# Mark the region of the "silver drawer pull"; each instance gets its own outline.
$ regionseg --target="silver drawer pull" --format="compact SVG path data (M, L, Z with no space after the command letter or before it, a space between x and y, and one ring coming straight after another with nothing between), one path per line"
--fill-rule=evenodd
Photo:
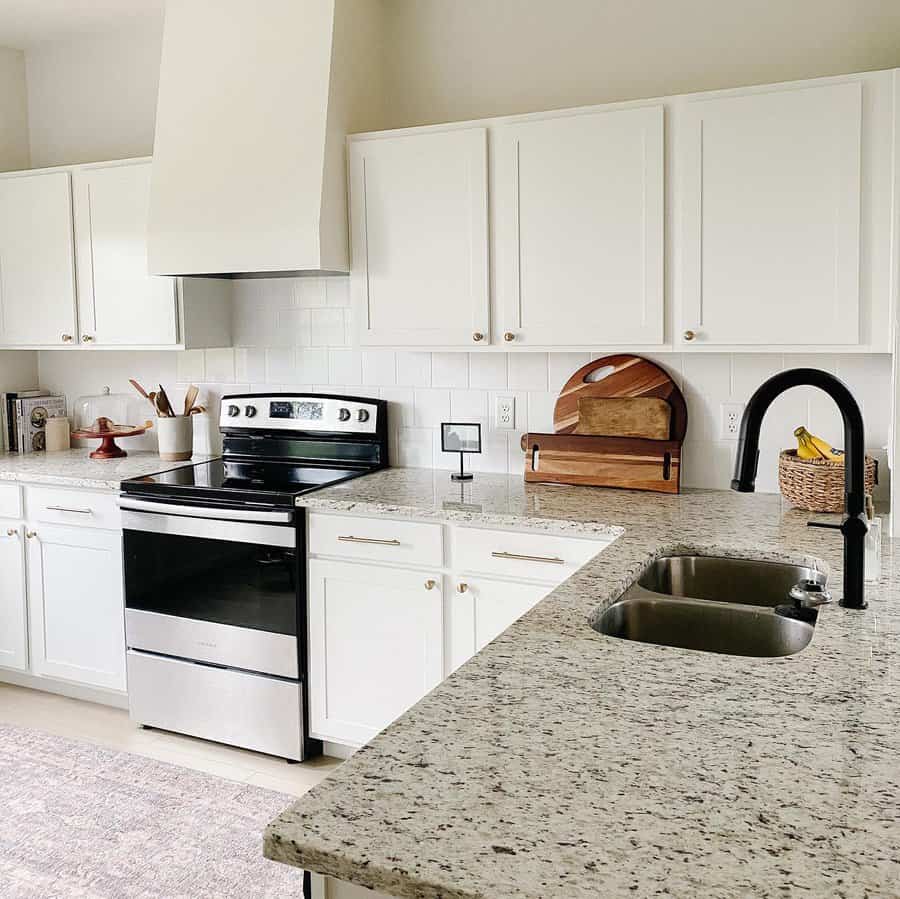
M45 508L49 511L52 511L68 513L82 514L89 515L93 514L92 509L88 508L87 509L71 508L52 505Z
M366 544L372 544L390 546L401 546L401 541L394 539L380 539L360 537L350 535L345 536L338 536L338 542L346 542Z
M500 551L492 551L492 557L500 559L539 562L551 564L565 564L565 560L557 557L547 557L519 554Z

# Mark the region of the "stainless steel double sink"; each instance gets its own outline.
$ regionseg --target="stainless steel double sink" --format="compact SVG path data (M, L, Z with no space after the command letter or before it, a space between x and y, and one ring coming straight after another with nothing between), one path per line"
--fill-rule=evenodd
M700 555L658 557L620 598L604 611L592 627L604 635L647 643L725 654L758 657L777 657L791 655L804 649L812 639L817 615L815 611L804 610L803 614L792 615L789 591L803 580L825 585L826 575L816 569L799 565Z

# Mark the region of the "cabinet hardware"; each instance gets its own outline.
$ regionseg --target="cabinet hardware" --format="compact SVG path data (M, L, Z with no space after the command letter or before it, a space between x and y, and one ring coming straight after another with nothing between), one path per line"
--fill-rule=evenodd
M71 508L53 505L45 507L49 511L54 511L68 513L73 513L90 515L93 514L92 509L88 508L87 509Z
M483 340L485 335L481 332L477 331L473 333L473 339L474 341L479 342Z
M427 579L424 584L426 590L433 590L437 586L437 582L432 579Z
M695 339L696 335L695 331L689 329L684 331L683 336L684 340L691 341Z
M8 528L5 534L9 537L13 537L18 535L18 530L15 528Z
M401 546L401 541L394 539L382 539L359 537L351 535L341 536L337 538L339 542L345 542L391 546Z
M493 551L491 555L495 558L501 559L540 562L552 564L565 564L565 560L558 557L547 557L519 554L500 551Z
M82 342L87 343L91 343L94 339L92 335L91 335L86 334L82 336Z
M469 588L468 583L462 582L457 585L457 593L463 594L467 592Z
M26 536L28 539L32 539L36 537L38 532L34 531L26 531Z
M515 334L512 332L506 331L503 336L504 341L511 342L515 340Z
M70 334L62 334L61 336L62 342L66 343L71 342L72 342L73 338L74 337Z

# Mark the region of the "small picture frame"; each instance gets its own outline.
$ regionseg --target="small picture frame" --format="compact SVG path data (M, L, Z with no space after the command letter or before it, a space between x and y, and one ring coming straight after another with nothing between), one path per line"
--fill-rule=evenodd
M441 423L442 452L482 453L481 423L455 423Z
M460 462L459 473L451 473L451 479L458 481L466 481L474 479L472 473L465 472L464 465L465 454L476 454L482 452L481 423L450 422L441 424L441 440L443 452L458 452L460 456Z

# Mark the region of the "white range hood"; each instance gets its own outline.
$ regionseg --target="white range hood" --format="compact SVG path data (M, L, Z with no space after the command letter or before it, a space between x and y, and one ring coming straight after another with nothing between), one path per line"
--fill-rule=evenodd
M381 2L371 0L167 0L154 151L148 242L149 267L152 274L247 276L348 271L345 139L347 133L381 127Z

